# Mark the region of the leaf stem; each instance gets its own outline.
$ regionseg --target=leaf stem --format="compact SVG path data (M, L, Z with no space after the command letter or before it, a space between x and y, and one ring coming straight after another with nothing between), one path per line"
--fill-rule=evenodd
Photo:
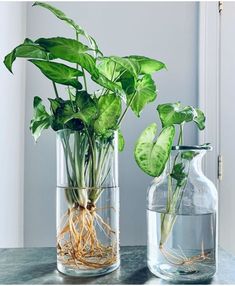
M184 123L180 124L180 130L179 137L177 145L182 145L183 143L183 124Z
M54 90L56 95L56 98L60 98L59 97L56 85L54 81L52 81Z
M87 93L87 84L86 80L85 71L83 67L81 68L82 70L83 74L84 86Z
M136 93L135 91L131 98L124 111L122 115L119 120L117 125L119 126L125 115L128 109L132 103L136 95Z

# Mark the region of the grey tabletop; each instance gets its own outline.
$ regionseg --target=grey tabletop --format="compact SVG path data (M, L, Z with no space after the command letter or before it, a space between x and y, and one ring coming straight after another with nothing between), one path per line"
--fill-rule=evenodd
M127 246L125 247L121 247L121 265L119 269L109 274L100 277L84 278L80 278L68 277L60 273L56 269L56 248L28 248L6 249L0 249L0 284L168 284L150 273L146 265L146 247L142 246ZM219 251L219 267L216 275L208 284L235 284L235 257L221 249Z

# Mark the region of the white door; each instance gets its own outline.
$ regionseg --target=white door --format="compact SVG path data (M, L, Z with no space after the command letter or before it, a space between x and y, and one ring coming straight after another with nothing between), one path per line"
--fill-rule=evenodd
M223 165L222 168L222 179L220 183L220 245L235 255L235 2L223 2L223 10L221 14L221 63L220 86L220 152L222 156Z

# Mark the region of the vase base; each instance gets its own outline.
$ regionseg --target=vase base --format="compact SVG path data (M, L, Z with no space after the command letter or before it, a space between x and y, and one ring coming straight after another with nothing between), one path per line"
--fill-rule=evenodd
M118 262L110 266L98 269L78 269L68 266L66 266L59 262L57 262L57 270L61 273L68 276L79 277L92 277L104 275L114 271L119 268L120 264L120 262Z
M151 272L156 276L164 280L166 280L173 283L196 283L194 282L200 283L205 282L211 280L214 275L215 275L216 271L215 267L212 267L204 265L203 264L201 268L199 267L196 269L191 268L187 269L188 268L182 269L177 269L168 264L162 264L157 266L153 266L148 264L148 267Z

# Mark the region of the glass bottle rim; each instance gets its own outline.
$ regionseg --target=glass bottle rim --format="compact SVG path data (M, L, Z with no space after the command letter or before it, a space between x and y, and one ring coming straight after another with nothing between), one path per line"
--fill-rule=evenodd
M198 151L203 150L211 150L213 149L212 146L208 145L175 145L174 147L173 145L171 150L200 150Z

